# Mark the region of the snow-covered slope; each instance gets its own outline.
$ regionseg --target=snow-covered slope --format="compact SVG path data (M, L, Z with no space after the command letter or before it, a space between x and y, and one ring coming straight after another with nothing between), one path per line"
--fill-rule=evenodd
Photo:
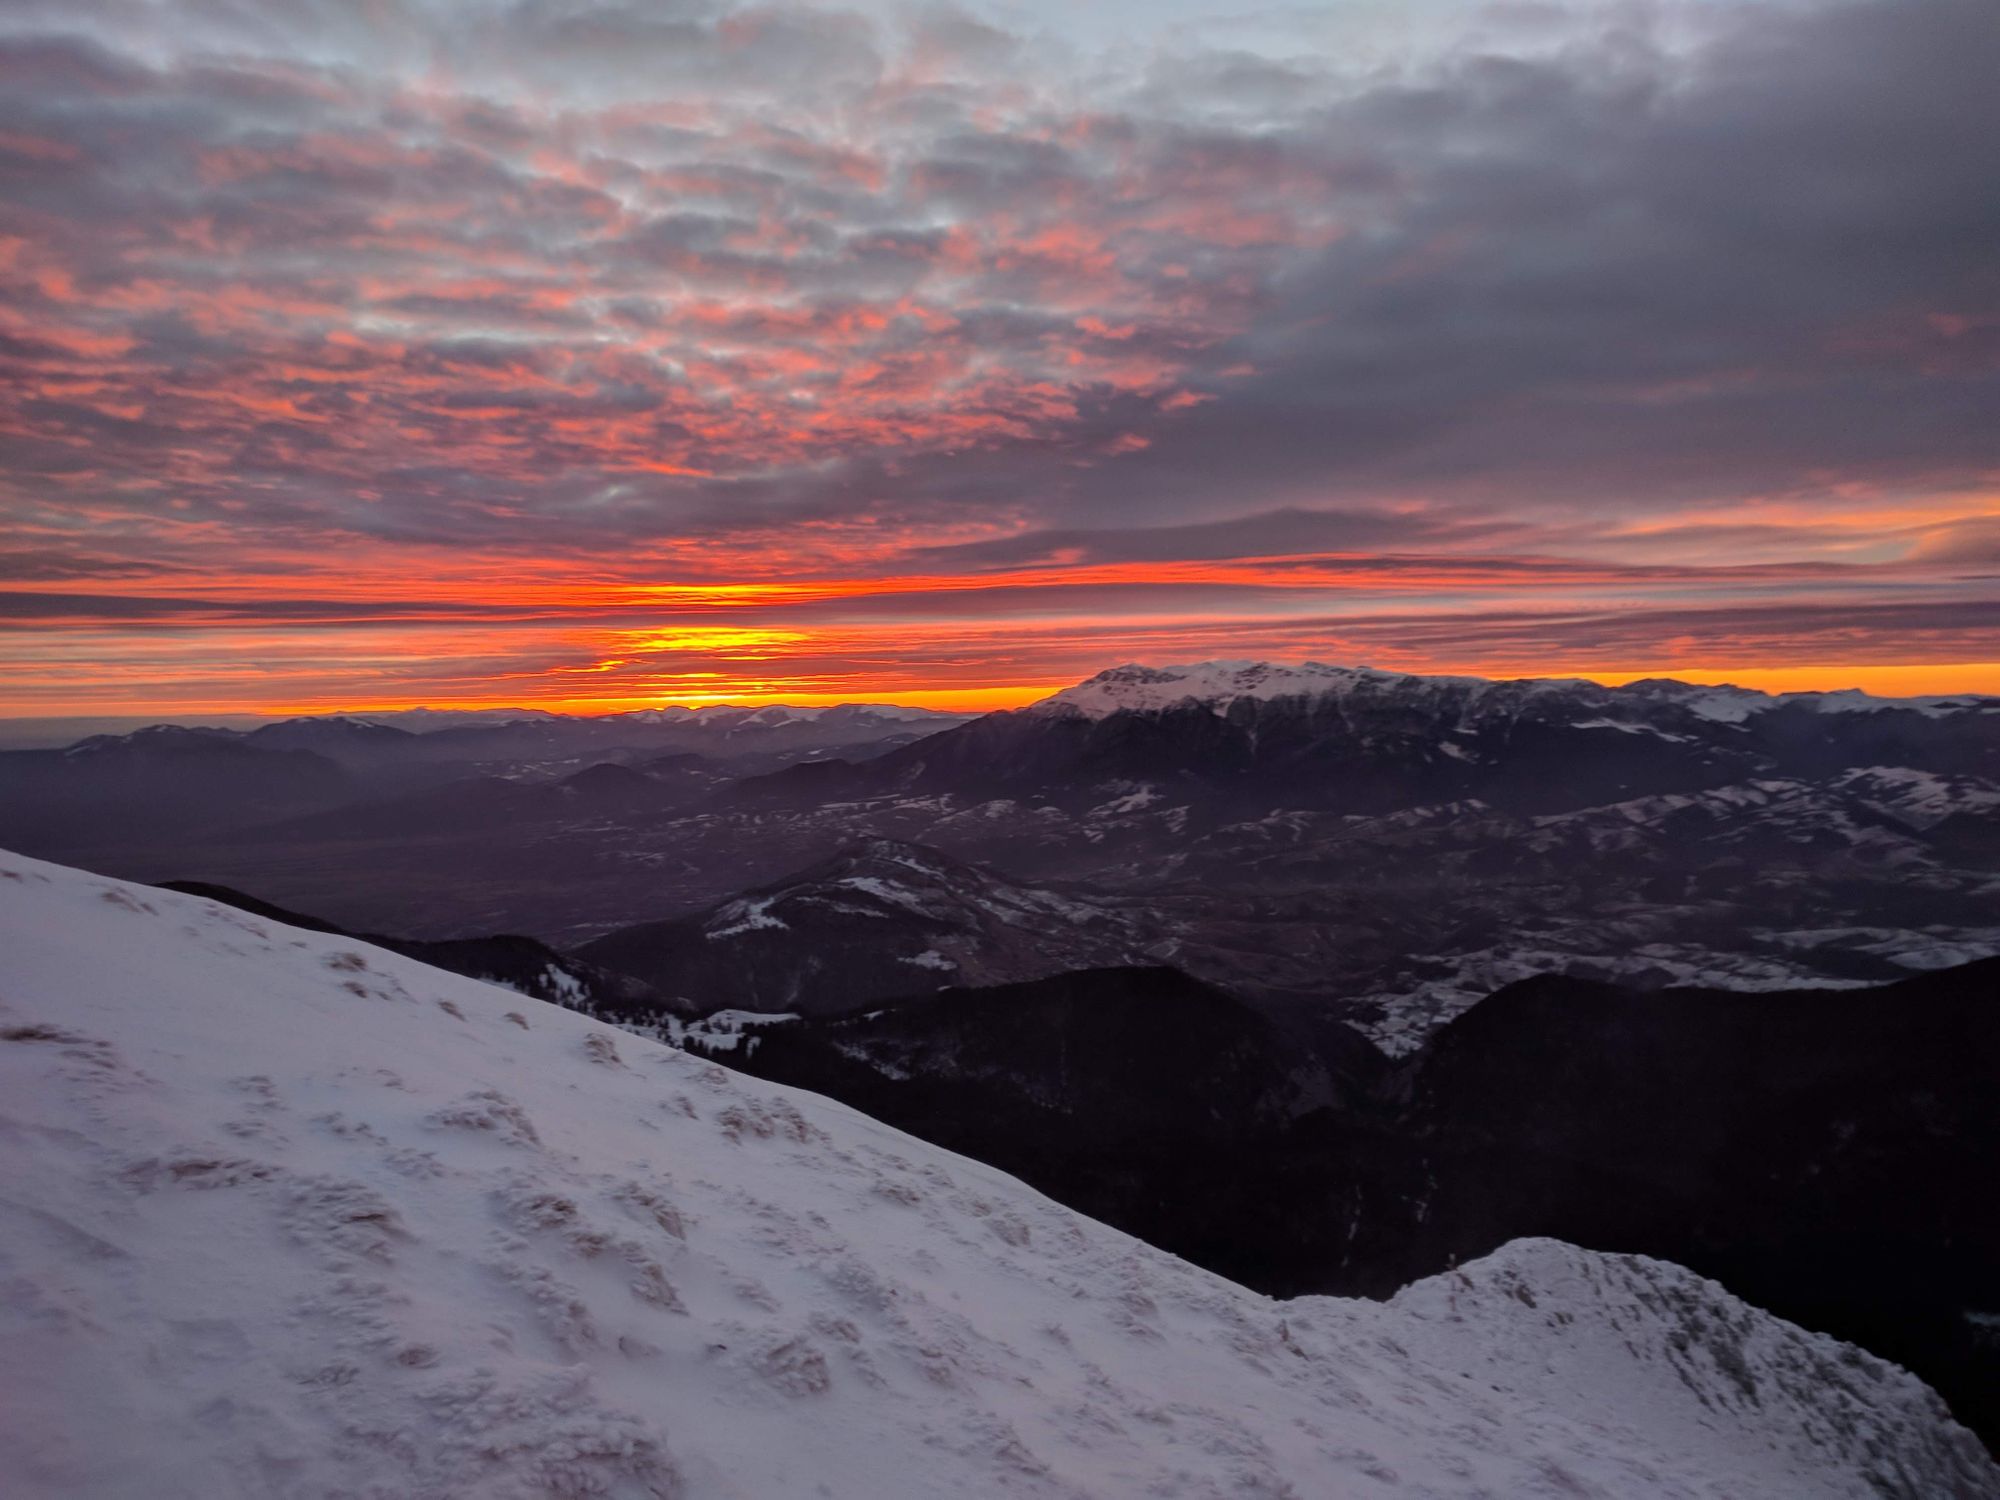
M2000 1474L1918 1381L1844 1346L1775 1321L1675 1267L1532 1240L1378 1304L1260 1298L1064 1210L1010 1179L813 1097L757 1083L578 1016L332 936L303 932L199 900L0 855L0 1492L12 1497L635 1497L1202 1496L1992 1496Z
M1035 712L1078 712L1094 718L1121 711L1148 712L1169 708L1190 699L1219 708L1242 698L1263 700L1296 695L1317 696L1346 692L1361 683L1389 684L1401 675L1364 667L1344 667L1315 662L1293 663L1245 660L1218 660L1199 663L1153 667L1132 663L1112 668L1032 704Z

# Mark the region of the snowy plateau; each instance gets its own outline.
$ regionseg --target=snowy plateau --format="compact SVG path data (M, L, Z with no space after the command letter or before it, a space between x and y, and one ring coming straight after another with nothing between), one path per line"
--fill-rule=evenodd
M1867 1355L1773 1319L1673 1265L1526 1240L1383 1302L1265 1299L1068 1211L1011 1179L813 1096L755 1081L576 1014L333 935L295 929L199 899L0 855L0 1491L13 1500L463 1497L1122 1497L1898 1497L1963 1500L2000 1495L2000 1472L1920 1381Z

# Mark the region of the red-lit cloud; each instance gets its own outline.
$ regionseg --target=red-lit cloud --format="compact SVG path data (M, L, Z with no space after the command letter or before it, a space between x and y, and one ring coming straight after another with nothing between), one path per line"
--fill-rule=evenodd
M825 7L514 5L217 8L106 3L75 10L27 6L0 24L0 712L765 696L1018 698L1120 658L1268 653L1486 671L1856 669L2000 662L2000 262L2000 98L1989 0L1716 6L1699 36L1635 31L1632 13L1578 7L1555 47L1541 31L1357 76L1341 60L1164 50L1125 69L940 9L887 23Z

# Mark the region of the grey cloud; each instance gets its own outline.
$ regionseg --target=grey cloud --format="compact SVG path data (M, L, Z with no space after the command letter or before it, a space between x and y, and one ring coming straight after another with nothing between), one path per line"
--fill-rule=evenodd
M1378 89L1335 104L1287 149L1364 148L1396 185L1320 257L1294 261L1275 279L1268 313L1215 357L1255 365L1255 379L1211 386L1219 400L1162 425L1154 448L1119 464L1118 492L1158 494L1167 514L1194 509L1221 482L1287 487L1312 474L1345 483L1626 508L1809 486L1816 472L1919 485L1956 481L1999 458L2000 361L1931 329L1924 315L1940 310L1989 318L2000 308L2000 201L1989 185L2000 180L2000 29L1983 0L1925 0L1919 5L1862 3L1738 12L1731 32L1691 61L1607 62L1604 49L1540 63L1476 59L1424 85ZM1094 502L1107 515L1122 507L1109 492Z
M1093 563L1221 560L1368 549L1407 550L1424 545L1461 544L1488 539L1510 528L1503 522L1446 516L1369 511L1319 511L1284 509L1228 519L1171 526L1123 529L1042 529L1002 539L923 549L910 554L913 562L974 568L1023 566L1065 560Z

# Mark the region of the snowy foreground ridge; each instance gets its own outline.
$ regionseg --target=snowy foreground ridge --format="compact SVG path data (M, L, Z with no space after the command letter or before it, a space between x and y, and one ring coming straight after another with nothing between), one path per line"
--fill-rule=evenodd
M0 1495L29 1497L747 1497L1536 1497L1994 1496L2000 1475L1919 1381L1845 1346L1776 1321L1671 1265L1527 1241L1380 1305L1328 1299L1270 1302L1056 1206L1015 1181L811 1096L752 1081L573 1014L337 938L296 931L205 902L0 854Z

